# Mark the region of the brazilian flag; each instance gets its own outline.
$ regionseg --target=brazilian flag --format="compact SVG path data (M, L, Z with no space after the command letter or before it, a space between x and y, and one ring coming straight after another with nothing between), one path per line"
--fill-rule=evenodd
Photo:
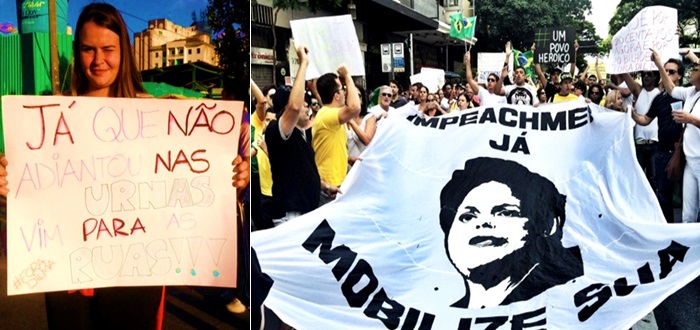
M465 40L470 40L474 38L475 29L476 21L476 16L469 17L465 18L461 13L455 13L450 16L451 20L450 36L458 39Z
M520 66L524 68L527 76L531 77L531 79L535 80L536 76L533 69L534 67L534 61L533 63L534 56L532 51L523 52L513 49L512 52L513 58L514 64L513 62L514 68Z

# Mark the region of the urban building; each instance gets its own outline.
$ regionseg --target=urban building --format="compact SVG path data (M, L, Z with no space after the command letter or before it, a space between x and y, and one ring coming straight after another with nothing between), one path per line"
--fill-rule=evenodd
M141 71L201 61L214 66L218 66L218 57L215 50L215 46L211 44L211 34L199 30L197 26L183 27L165 19L149 20L148 29L134 34L134 52L137 69Z
M290 71L288 57L291 34L290 21L314 17L351 14L365 64L366 76L356 79L363 86L375 87L387 83L389 79L397 79L405 88L410 84L409 77L418 72L424 67L438 68L447 71L463 70L462 59L464 47L462 42L449 37L450 23L450 14L461 11L466 17L472 15L475 0L345 0L340 8L325 7L312 14L305 5L298 10L280 10L275 18L271 0L259 0L251 6L251 78L260 86L265 86L273 83L280 84L290 81L289 76ZM382 69L381 44L403 44L406 65L402 68L392 68L389 73ZM278 42L273 47L273 39ZM276 38L272 38L274 29Z

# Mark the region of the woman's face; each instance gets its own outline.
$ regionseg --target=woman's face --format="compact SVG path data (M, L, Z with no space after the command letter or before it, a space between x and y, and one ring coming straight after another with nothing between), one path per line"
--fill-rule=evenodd
M473 189L467 194L457 210L452 226L446 237L447 249L454 266L463 274L468 275L471 269L504 257L523 247L528 233L525 227L528 219L521 215L520 200L513 196L511 189L506 185L499 182L491 181L482 184Z
M419 91L419 97L421 102L423 102L427 101L428 93L428 91L426 87L421 87Z
M546 92L544 90L540 90L538 93L538 99L540 103L545 103L546 101Z
M615 101L614 105L616 109L621 110L623 110L622 102L622 98L621 93L617 92L616 94Z
M466 95L460 95L458 98L457 104L459 109L462 110L467 109L468 104Z
M79 49L80 51L79 57L82 68L88 80L88 91L85 95L96 96L109 96L110 88L117 78L120 69L121 53L119 36L114 32L93 22L86 22L79 33L80 41Z

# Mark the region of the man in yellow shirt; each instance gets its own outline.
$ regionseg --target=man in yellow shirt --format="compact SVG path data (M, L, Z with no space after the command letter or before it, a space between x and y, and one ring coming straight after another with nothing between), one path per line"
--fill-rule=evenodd
M348 161L347 142L347 137L344 125L360 112L360 100L359 91L355 85L345 65L341 65L337 70L337 75L333 73L327 73L318 78L316 85L317 91L321 98L323 105L316 116L312 128L312 144L315 154L315 160L321 179L321 197L320 206L334 199L339 187L344 179L347 172Z
M554 95L553 102L554 103L560 102L575 101L579 99L578 96L571 92L571 88L573 79L572 75L568 72L565 72L560 75L560 81L561 87L558 93Z

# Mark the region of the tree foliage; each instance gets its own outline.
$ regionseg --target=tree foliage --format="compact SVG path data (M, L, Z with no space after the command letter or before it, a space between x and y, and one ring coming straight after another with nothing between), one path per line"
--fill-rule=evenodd
M616 12L609 22L609 32L611 36L618 32L622 28L642 9L649 6L664 6L677 9L680 33L679 38L679 46L686 47L700 44L700 1L696 0L621 0L617 7ZM609 49L609 44L611 39L610 37L606 44L607 49Z
M510 40L513 46L518 49L529 49L534 39L534 34L538 29L552 27L575 27L578 39L596 39L595 30L593 24L585 20L585 16L591 9L591 0L583 0L551 1L547 0L494 0L480 2L476 7L477 25L476 36L483 51L491 51L502 50L506 41Z
M477 25L476 36L478 40L475 46L475 50L486 52L503 51L506 42L510 40L512 45L516 49L525 51L529 50L534 40L535 32L539 29L551 27L575 27L577 39L582 40L594 40L598 46L602 39L596 35L595 28L591 22L586 21L585 16L591 9L591 0L571 0L561 1L539 0L492 0L490 1L480 1L476 7ZM583 62L583 54L579 54L579 63Z
M225 76L231 76L238 81L242 81L249 85L250 75L249 70L250 48L250 5L248 1L242 0L210 0L207 9L207 16L209 27L214 35L216 50L219 57L219 66L223 69Z

